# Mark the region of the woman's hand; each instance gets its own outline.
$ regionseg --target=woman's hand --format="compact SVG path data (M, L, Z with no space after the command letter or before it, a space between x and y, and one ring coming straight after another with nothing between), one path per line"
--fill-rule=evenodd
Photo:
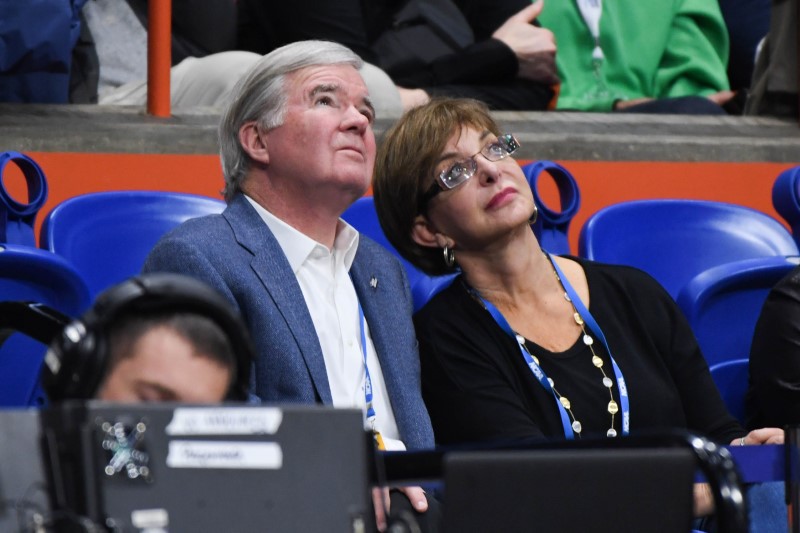
M729 444L734 445L751 445L774 444L784 444L784 430L780 428L761 428L752 431L744 437L735 439Z

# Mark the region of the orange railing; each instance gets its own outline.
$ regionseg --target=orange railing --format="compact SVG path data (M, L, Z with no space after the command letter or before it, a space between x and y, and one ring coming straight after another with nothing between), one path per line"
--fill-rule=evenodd
M171 0L150 0L148 8L148 78L147 113L159 117L167 117L171 116L170 101L171 36Z

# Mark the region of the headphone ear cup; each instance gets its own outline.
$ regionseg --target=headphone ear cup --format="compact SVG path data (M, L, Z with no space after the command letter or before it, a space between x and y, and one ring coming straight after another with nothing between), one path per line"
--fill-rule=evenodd
M41 381L49 400L55 402L67 399L88 399L94 396L105 372L106 361L104 344L84 318L84 321L76 321L66 326L63 332L50 347L45 357Z
M251 367L254 356L254 349L249 334L241 318L224 298L210 287L198 280L181 275L165 273L151 273L134 277L108 289L96 298L94 305L80 320L70 323L53 343L47 353L41 376L42 385L50 401L55 402L70 399L89 399L95 396L108 369L110 354L109 327L127 313L192 313L209 318L222 330L230 345L234 355L235 378L230 388L226 400L247 401L249 392Z

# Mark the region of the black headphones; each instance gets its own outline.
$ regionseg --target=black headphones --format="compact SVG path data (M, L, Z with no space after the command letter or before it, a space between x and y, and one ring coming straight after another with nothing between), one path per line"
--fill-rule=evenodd
M90 399L95 395L106 373L109 359L108 328L119 316L130 313L188 312L209 318L221 328L231 345L236 362L235 376L226 398L230 400L245 401L248 397L251 364L254 359L254 351L248 331L227 300L203 282L186 276L168 273L153 273L137 276L110 288L98 296L92 308L79 319L70 323L54 340L46 354L41 377L42 385L51 403L68 399Z

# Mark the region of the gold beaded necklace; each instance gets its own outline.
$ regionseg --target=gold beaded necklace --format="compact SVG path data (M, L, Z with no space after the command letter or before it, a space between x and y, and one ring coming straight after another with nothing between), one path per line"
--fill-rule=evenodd
M574 320L581 329L583 343L588 346L592 355L591 361L594 366L599 369L603 376L602 381L604 387L608 390L610 399L607 405L607 410L611 417L610 427L607 432L607 437L612 438L617 436L617 432L614 426L615 416L619 409L617 402L613 399L613 380L605 373L603 360L596 353L593 348L594 340L586 331L584 320L578 312L568 294L559 275L554 268L553 272L563 292L563 296L572 306ZM571 403L569 399L558 391L552 378L546 377L558 400L567 412L572 422L571 426L576 435L580 438L582 431L582 424L575 416L571 408ZM522 335L516 334L516 339L520 345L536 363L540 365L539 359L528 350L525 339Z
M582 425L573 412L570 400L556 389L554 380L546 375L542 369L538 357L534 356L528 349L525 338L513 329L496 306L484 298L462 277L461 281L470 296L488 311L499 327L515 339L526 362L531 371L544 388L552 393L558 404L564 426L565 435L570 439L574 433L582 437ZM560 270L553 259L542 249L547 260L551 261L553 272L560 287L565 300L571 304L573 318L581 330L583 343L590 349L592 365L602 373L602 383L609 393L609 400L606 409L611 416L610 426L606 433L607 437L612 438L619 435L614 427L616 414L620 409L613 396L614 381L605 372L603 360L596 353L593 346L594 338L588 334L586 324L570 294L574 292L569 283L560 277ZM617 381L617 385L624 409L622 423L623 435L628 433L629 416L626 387L623 376L609 350L608 353ZM586 314L592 328L597 328L595 333L602 344L608 348L602 332L576 293L575 297L581 308Z

